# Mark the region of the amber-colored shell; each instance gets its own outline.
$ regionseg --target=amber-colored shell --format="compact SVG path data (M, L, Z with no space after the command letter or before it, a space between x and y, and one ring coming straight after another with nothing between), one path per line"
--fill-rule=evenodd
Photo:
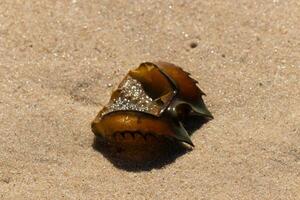
M203 92L198 88L194 79L190 78L189 74L178 67L172 64L164 62L159 62L153 63L147 62L141 64L138 68L130 71L113 93L109 102L98 114L92 123L92 130L96 136L100 136L112 143L127 144L133 145L153 142L157 139L165 138L174 139L193 145L189 135L182 124L182 120L191 115L196 115L208 118L212 118L211 114L207 109L202 99Z

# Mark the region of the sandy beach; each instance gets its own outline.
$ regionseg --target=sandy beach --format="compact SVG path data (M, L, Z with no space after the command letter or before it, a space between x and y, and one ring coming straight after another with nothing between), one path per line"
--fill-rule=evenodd
M300 0L229 0L193 1L185 0L156 1L64 0L60 1L52 0L0 0L0 191L0 199L136 199L187 199L214 200L245 199L300 200ZM199 86L206 94L204 100L215 118L196 129L192 136L194 149L171 153L167 159L155 163L140 165L126 163L115 157L105 145L95 145L90 123L99 111L108 101L112 92L128 71L143 62L160 60L170 62L180 66L199 82Z

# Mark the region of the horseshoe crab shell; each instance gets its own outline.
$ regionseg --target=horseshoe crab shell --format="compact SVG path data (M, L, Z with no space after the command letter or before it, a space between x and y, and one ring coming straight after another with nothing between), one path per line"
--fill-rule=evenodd
M92 123L92 130L96 136L99 136L112 143L128 144L133 145L154 142L158 139L166 138L173 139L193 145L189 135L183 126L182 120L192 115L195 115L207 118L214 118L204 104L202 97L204 94L197 86L197 81L191 78L188 73L184 71L179 67L169 63L163 62L145 62L135 69L130 71L121 82L117 89L113 92L109 102L98 114Z

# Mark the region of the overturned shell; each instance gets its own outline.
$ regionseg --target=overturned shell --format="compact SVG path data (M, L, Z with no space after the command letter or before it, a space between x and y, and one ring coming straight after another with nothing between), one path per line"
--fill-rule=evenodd
M182 70L181 68L169 63L161 62L152 63L147 62L142 64L136 69L132 70L127 74L118 87L113 93L108 104L100 111L92 123L92 130L96 136L99 136L110 142L118 144L130 144L134 145L154 142L163 138L168 138L173 139L193 145L189 135L182 124L182 120L192 115L203 116L201 117L212 118L211 114L206 107L202 98L203 92L197 86L197 81L191 78L188 73Z

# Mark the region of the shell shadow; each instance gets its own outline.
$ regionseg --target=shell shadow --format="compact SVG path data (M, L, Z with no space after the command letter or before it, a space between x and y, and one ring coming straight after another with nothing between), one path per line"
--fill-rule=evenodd
M94 149L99 152L116 167L123 170L134 172L149 171L153 169L159 169L175 161L177 157L178 157L192 150L188 147L178 142L172 141L167 141L166 143L159 147L159 149L154 147L156 151L148 151L150 147L145 149L137 148L128 148L118 147L108 143L101 138L95 136L93 146Z
M102 138L98 136L95 136L94 141L92 145L93 149L99 152L117 168L131 172L149 171L153 169L159 169L174 162L177 158L193 150L192 148L180 142L175 141L166 139L162 141L160 141L156 144L152 144L148 146L116 146L107 142ZM184 126L187 130L190 135L191 135L205 123L209 121L203 118L195 117L190 117L184 121Z
M190 136L191 136L206 123L211 120L211 119L203 117L195 116L191 116L187 118L182 121L185 129L186 129Z

